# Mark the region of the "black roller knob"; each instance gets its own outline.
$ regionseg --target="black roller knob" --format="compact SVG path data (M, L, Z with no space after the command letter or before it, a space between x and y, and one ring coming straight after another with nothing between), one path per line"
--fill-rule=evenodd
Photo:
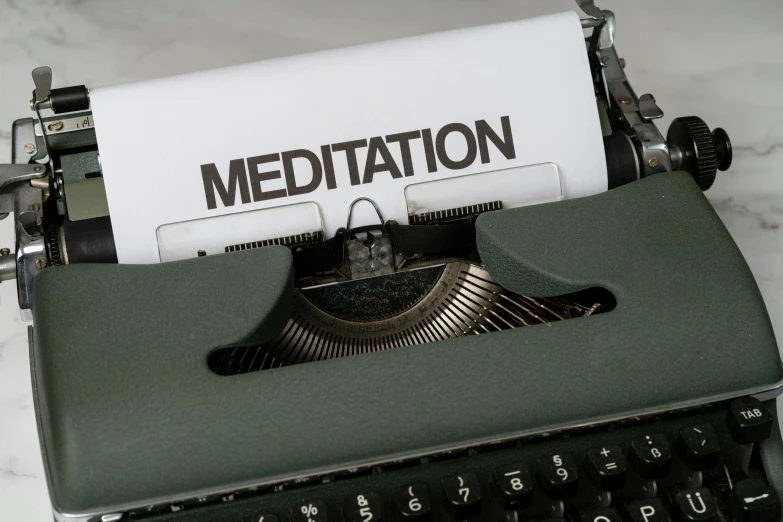
M681 159L679 168L691 174L697 182L702 190L708 190L714 182L717 170L726 171L732 163L732 148L730 140L726 132L720 127L711 132L703 120L694 116L676 118L670 126L667 135L667 139L670 149L679 149Z
M90 106L89 95L88 89L82 85L56 89L52 89L49 94L50 102L50 107L55 114L79 111L88 110Z
M731 165L733 157L732 145L728 135L724 129L720 128L715 128L712 133L714 143L716 150L716 154L718 162L717 167L720 171L726 171Z

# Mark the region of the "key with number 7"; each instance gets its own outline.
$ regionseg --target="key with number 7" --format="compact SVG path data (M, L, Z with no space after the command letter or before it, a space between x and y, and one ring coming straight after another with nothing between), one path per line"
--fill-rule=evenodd
M478 517L481 512L481 486L478 478L475 473L463 473L443 478L444 503L447 510L453 519L460 521Z

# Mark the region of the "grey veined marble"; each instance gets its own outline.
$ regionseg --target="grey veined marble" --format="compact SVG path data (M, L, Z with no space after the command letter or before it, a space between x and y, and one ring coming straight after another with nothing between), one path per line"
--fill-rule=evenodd
M303 0L291 3L280 0L247 1L141 0L0 0L0 162L10 162L10 131L13 120L30 115L27 104L32 88L29 71L41 64L53 67L56 86L80 84L96 87L334 47L533 16L573 8L569 0ZM614 11L618 22L616 46L627 62L627 74L638 93L652 92L667 116L658 121L664 133L673 117L693 114L702 117L711 127L724 126L734 142L734 163L707 194L743 252L759 284L777 332L783 337L783 96L783 4L778 0L739 2L732 0L596 0L600 7ZM19 319L13 284L2 283L0 291L0 520L51 521L46 485L38 445L30 385L25 325ZM0 246L12 246L10 220L0 221Z

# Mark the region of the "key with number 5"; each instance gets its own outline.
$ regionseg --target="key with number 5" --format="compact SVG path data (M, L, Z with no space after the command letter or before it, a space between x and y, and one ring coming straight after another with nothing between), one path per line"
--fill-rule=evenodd
M361 492L361 493L350 495L345 498L343 508L345 517L348 522L381 522L382 518L382 507L381 500L378 494L374 492Z

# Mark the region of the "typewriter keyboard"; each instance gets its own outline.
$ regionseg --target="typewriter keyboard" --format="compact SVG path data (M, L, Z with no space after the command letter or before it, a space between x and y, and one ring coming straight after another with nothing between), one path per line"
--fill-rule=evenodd
M585 428L367 469L353 470L263 490L247 490L127 513L128 518L166 521L285 522L448 522L475 520L498 522L551 521L566 522L720 522L729 521L760 522L775 520L779 509L778 496L766 480L757 443L770 437L774 421L765 404L748 397L730 403L647 419L634 419L601 428Z

